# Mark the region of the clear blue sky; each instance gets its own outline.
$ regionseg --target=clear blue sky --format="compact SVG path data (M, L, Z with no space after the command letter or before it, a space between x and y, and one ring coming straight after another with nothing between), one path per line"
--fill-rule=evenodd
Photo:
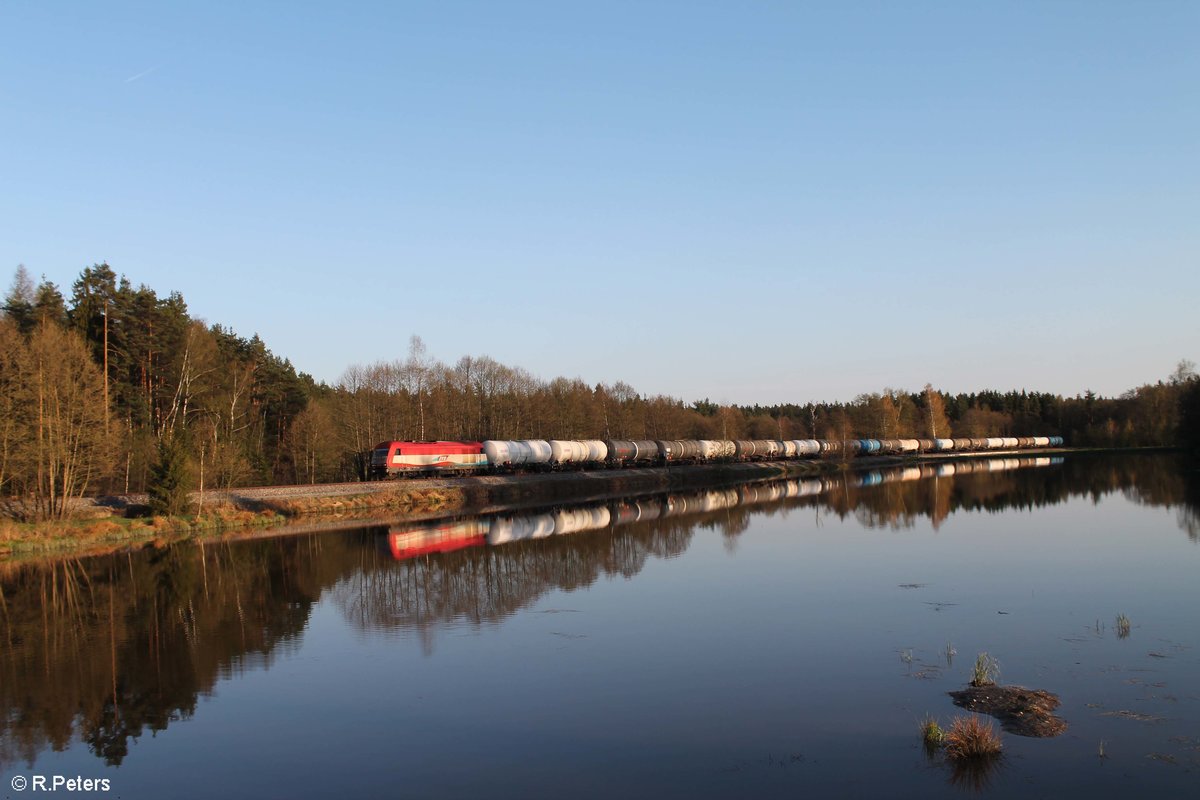
M542 375L629 382L643 392L746 403L843 399L882 387L1035 388L1074 394L1090 387L1109 395L1167 375L1180 358L1200 359L1200 2L788 3L639 2L82 3L6 0L0 7L0 287L20 263L68 289L82 267L101 261L163 295L179 289L194 315L251 334L316 378L334 381L347 364L403 356L413 333L441 360L482 353Z

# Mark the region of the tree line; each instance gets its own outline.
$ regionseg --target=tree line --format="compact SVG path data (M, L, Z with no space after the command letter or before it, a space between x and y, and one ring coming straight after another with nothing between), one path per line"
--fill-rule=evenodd
M464 356L451 365L432 358L417 335L396 359L349 366L335 383L318 382L272 352L257 335L247 339L226 328L193 317L179 292L162 297L100 263L83 269L68 295L44 278L37 283L19 266L0 310L0 500L9 516L39 520L67 516L71 499L90 493L123 493L176 488L346 481L363 477L365 452L378 442L393 439L623 438L627 439L872 438L1027 435L1062 435L1073 445L1126 446L1176 445L1184 438L1200 446L1200 385L1191 362L1183 362L1171 377L1110 399L1090 392L1074 397L1025 391L952 394L927 386L917 392L888 389L843 402L741 406L642 394L624 382L590 384L578 378L543 379L485 356ZM172 492L160 492L162 509L172 511Z

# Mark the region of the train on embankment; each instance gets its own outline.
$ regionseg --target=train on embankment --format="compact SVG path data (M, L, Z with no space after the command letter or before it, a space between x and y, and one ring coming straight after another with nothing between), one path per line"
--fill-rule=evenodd
M440 441L429 442L389 441L378 444L368 455L368 476L373 479L443 475L492 474L563 470L605 469L744 462L783 461L839 456L858 457L862 456L939 454L1008 451L1062 446L1062 437L1014 437L931 439L763 440L532 440Z

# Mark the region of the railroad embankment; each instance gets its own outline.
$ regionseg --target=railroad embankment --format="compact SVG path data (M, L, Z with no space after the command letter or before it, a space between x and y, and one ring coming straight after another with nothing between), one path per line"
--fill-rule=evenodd
M969 458L1062 454L1066 449L905 457L867 457L846 462L829 460L710 464L675 467L440 478L300 486L257 487L192 493L193 514L180 517L151 517L146 495L96 497L78 501L73 520L36 523L0 522L0 559L53 554L85 555L146 543L161 544L187 538L239 538L352 527L370 523L387 524L448 516L569 503L588 502L666 492L703 489L841 471Z

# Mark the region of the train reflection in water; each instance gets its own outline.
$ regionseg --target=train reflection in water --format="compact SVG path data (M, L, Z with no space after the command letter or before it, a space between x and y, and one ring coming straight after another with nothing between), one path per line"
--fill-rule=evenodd
M979 473L993 473L1029 468L1045 467L1063 463L1063 457L1011 457L865 471L832 476L813 477L743 485L739 487L561 507L541 511L483 516L390 528L387 535L388 550L396 560L472 547L497 546L513 542L605 530L641 522L690 515L700 515L727 509L760 505L785 500L819 496L836 490L865 488L932 478Z

